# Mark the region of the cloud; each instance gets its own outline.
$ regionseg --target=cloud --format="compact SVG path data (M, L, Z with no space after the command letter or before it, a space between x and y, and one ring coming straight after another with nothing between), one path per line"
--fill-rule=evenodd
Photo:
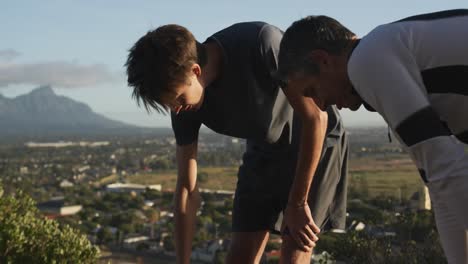
M5 50L0 50L0 61L7 61L7 62L12 60L21 55L22 54L12 49L7 49Z
M17 84L40 85L50 85L54 87L60 87L67 88L91 86L106 83L113 82L120 79L118 75L109 71L106 66L102 64L82 65L74 62L58 61L35 63L25 64L21 64L5 62L3 64L0 60L0 87L4 87ZM0 51L0 56L13 58L15 54L20 54L13 51L8 52L4 51Z

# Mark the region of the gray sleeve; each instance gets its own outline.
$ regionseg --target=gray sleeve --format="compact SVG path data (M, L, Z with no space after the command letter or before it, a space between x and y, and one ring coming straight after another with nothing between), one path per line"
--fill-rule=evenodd
M278 65L278 55L281 41L283 34L281 30L274 26L267 24L261 30L258 41L259 41L261 58L260 59L260 63L264 65L271 76L277 71Z
M266 138L267 142L276 142L280 137L286 124L289 124L289 128L292 129L293 110L288 101L275 77L274 77L278 68L278 55L281 41L283 34L281 30L274 26L268 24L264 25L259 34L258 39L260 59L256 63L260 65L258 74L260 76L264 75L266 78L259 77L264 81L263 90L265 98L270 98L272 105L268 106L271 117ZM290 129L290 135L293 133Z
M171 112L171 118L172 126L176 140L177 145L187 145L194 142L198 140L198 135L201 123L195 112L182 112L178 114Z

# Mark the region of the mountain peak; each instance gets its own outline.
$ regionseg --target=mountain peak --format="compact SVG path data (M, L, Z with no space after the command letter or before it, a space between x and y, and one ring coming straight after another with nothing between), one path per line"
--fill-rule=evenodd
M41 86L35 89L30 92L30 95L35 95L50 96L54 96L56 95L51 86L47 85L43 86Z
M86 104L61 95L56 95L53 89L49 86L42 86L35 89L29 93L18 96L5 103L0 99L0 122L1 126L0 133L0 139L5 135L19 136L20 135L36 136L49 135L77 135L118 134L127 131L139 131L133 126L128 125L118 121L114 121L92 111L92 109Z

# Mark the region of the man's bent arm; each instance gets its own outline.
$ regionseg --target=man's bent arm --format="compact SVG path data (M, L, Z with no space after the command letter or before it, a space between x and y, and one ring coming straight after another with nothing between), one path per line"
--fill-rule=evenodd
M176 151L176 155L178 171L176 190L174 195L175 209L174 207L175 223L175 244L177 260L177 264L186 264L190 263L190 257L192 249L192 241L195 233L196 213L199 208L201 200L196 182L197 170L197 164L196 160L197 150L197 141L188 145L177 146Z
M292 186L289 193L289 198L288 205L285 212L285 225L289 230L292 237L302 250L308 251L315 246L314 242L318 239L314 233L318 233L320 231L314 222L309 208L307 202L308 195L313 178L319 162L325 137L328 117L326 112L320 110L313 99L305 96L292 87L283 88L283 90L293 108L300 117L302 125L300 148L296 172Z
M300 147L295 177L290 192L288 204L292 206L299 206L304 205L307 201L309 189L319 162L327 129L328 117L327 112L321 111L315 102L313 98L305 96L293 87L287 86L283 90L289 102L295 111L300 117L302 124Z
M300 147L295 177L290 191L288 204L292 206L300 206L306 204L310 187L321 156L327 125L327 113L319 110L321 112L317 112L312 115L302 115L301 117L302 125Z

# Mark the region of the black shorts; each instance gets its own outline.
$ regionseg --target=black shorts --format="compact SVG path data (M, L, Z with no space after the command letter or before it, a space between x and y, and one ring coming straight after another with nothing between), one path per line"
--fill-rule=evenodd
M263 230L273 229L279 215L287 203L289 191L294 175L296 159L292 158L293 152L288 154L286 149L276 153L270 150L268 143L264 145L252 142L247 142L247 150L244 156L244 160L243 164L239 169L237 186L234 200L233 213L233 232L251 232ZM271 151L265 153L266 148Z
M277 233L281 229L282 213L286 206L289 194L289 190L294 179L297 160L299 135L300 127L294 125L292 140L289 144L289 133L284 133L276 144L269 144L265 142L247 141L247 149L243 159L243 164L239 169L237 186L234 201L232 231L237 232L271 231ZM328 131L320 161L309 192L309 205L315 222L323 231L332 228L344 229L346 213L346 199L348 144L347 136L340 122L340 126Z

